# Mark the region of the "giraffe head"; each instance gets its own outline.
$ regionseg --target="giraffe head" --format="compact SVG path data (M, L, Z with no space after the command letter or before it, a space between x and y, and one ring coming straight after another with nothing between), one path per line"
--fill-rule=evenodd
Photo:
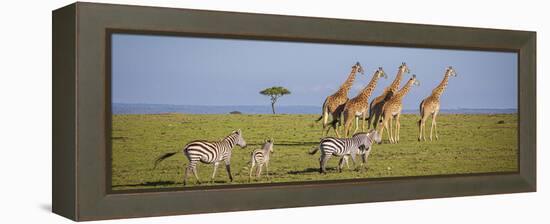
M364 70L362 66L359 62L355 62L357 63L353 66L352 65L352 69L359 73L364 74Z
M378 77L376 78L380 78L382 77L386 79L387 79L388 76L387 75L383 69L384 68L380 67L376 70L375 75L376 76Z
M457 75L457 74L453 67L451 66L449 66L446 71L446 74L452 77L456 77Z
M419 86L420 84L420 83L416 77L416 76L414 73L411 78L410 78L408 82L412 84L411 85L415 86Z
M410 69L409 68L405 62L401 62L403 63L399 66L399 70L403 73L407 73L408 74L410 73Z

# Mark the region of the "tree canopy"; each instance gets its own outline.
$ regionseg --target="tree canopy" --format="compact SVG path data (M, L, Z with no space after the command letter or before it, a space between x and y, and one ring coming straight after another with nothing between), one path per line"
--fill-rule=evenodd
M279 86L275 86L273 87L267 88L261 91L260 90L260 94L269 96L273 97L277 97L277 98L284 95L291 94L291 92L287 89L283 87Z
M279 86L275 86L273 87L267 88L259 92L260 94L265 95L271 97L271 101L272 111L274 115L275 113L275 108L274 106L277 101L279 97L290 94L292 93L287 89L283 87Z

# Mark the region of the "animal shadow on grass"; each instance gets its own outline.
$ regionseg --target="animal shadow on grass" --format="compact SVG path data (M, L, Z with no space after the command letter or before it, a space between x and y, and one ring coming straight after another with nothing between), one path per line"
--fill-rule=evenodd
M148 180L148 182L137 184L118 185L114 185L111 187L147 187L164 186L172 185L177 184L173 181L159 181L149 182Z
M312 173L314 172L319 173L319 168L307 168L303 170L289 171L288 170L287 174L299 174ZM337 169L334 167L328 167L326 168L327 172L335 171L336 173Z
M275 143L275 146L294 146L311 145L315 145L320 143L318 142L283 142L279 143Z

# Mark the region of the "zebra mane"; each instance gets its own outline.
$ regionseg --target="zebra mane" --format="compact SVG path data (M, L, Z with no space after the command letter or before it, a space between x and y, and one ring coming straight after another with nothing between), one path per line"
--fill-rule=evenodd
M363 134L368 136L370 134L367 132L358 132L360 133L356 133L351 136L354 137L355 137L359 135L363 135Z
M233 132L224 138L219 142L222 142L227 141L231 143L231 145L234 145L236 143L237 137L238 136L240 135L240 131L233 131Z

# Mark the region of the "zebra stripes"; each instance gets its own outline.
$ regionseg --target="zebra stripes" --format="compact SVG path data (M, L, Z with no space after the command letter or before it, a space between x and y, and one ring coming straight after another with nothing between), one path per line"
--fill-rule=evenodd
M267 177L269 177L269 165L270 155L273 151L273 139L268 139L270 140L266 140L262 148L254 150L251 154L251 161L250 159L251 166L249 172L249 182L250 182L254 168L257 163L256 173L256 177L259 177L261 175L261 171L264 164L265 164Z
M198 176L196 167L199 162L207 164L214 164L214 168L211 180L214 180L218 166L221 161L224 161L229 179L233 182L233 179L230 168L231 151L235 145L239 145L241 147L246 147L246 143L240 130L236 130L220 141L210 142L211 141L199 140L193 141L189 143L182 149L189 162L185 170L183 183L186 184L188 174L191 170L199 185L201 183ZM173 156L176 152L171 153L167 153L159 157L155 162L155 167L162 161L167 158Z
M328 137L321 139L319 146L314 148L309 153L313 155L319 150L321 150L321 155L319 160L320 164L320 173L326 173L326 166L328 161L332 156L336 156L341 157L338 167L338 171L341 172L342 170L343 163L347 161L347 157L350 156L355 166L355 156L358 154L362 155L363 162L361 163L361 167L367 162L367 158L371 150L371 146L373 142L380 143L381 139L380 136L376 130L372 130L366 133L359 133L355 134L350 138L340 138Z

